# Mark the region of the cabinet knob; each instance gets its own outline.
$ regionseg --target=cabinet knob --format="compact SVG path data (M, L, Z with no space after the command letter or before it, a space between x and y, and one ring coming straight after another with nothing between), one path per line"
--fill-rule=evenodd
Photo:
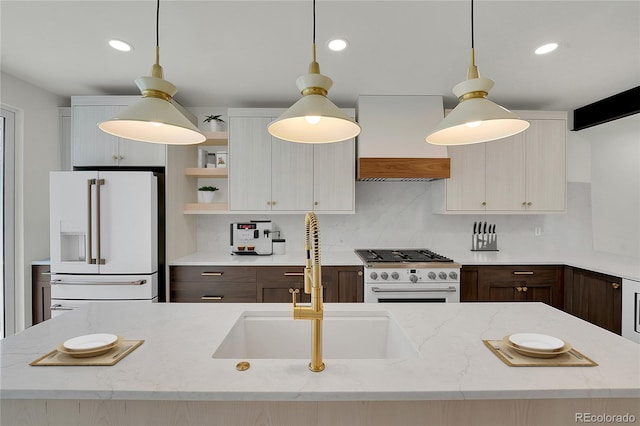
M532 202L527 202L527 206L530 206L528 207L532 206Z
M271 201L271 205L276 205L276 201Z
M523 290L523 288L521 287L516 287L516 289L518 292L522 292Z
M522 286L522 291L525 292L527 292L528 289L525 285L523 288Z
M482 206L486 206L487 204L484 200L481 204Z
M523 201L522 204L522 206L526 206L527 202L526 204L526 201Z
M315 200L314 205L318 206L316 205L319 205L319 203L320 202L316 201Z
M611 283L612 288L614 289L618 289L620 286L620 284L613 282L615 283Z
M113 155L112 158L114 160L118 160L118 156L117 155Z
M271 201L267 201L266 203L267 205L271 205L272 204Z
M363 271L358 271L357 274L359 276L363 276Z

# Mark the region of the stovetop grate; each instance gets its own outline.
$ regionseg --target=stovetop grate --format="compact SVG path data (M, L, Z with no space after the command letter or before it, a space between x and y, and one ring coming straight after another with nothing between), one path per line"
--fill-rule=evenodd
M408 263L415 262L453 262L453 260L427 249L359 249L354 252L364 261L369 263L402 262Z

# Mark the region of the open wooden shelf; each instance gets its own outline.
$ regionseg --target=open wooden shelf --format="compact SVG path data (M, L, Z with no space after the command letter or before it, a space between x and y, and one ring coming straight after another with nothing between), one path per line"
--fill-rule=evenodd
M206 146L224 146L228 144L228 131L222 132L202 132L207 139L199 145Z
M185 176L190 176L204 178L224 178L228 177L228 168L224 168L220 167L221 168L185 168Z
M186 203L183 212L185 214L223 214L228 213L228 203Z

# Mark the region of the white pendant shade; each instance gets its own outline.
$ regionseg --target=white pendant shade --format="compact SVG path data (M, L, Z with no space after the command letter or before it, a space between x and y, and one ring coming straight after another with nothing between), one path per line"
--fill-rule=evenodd
M463 100L454 108L426 138L426 142L436 145L462 145L485 142L511 136L525 130L529 127L529 123L510 111L487 99L482 95L465 99L465 95L482 93L486 95L493 85L493 81L486 78L480 77L467 80L455 86L453 90L454 94Z
M288 141L302 143L330 143L342 141L355 137L360 133L360 126L326 97L320 94L305 94L277 119L268 126L268 132L273 136ZM316 88L326 93L333 83L330 78L321 74L308 74L298 78L296 82L300 90L304 93L305 89Z
M136 103L126 108L110 120L99 123L99 128L107 133L120 137L144 142L181 145L197 144L203 142L206 138L191 121L186 118L171 102L161 97L145 96ZM135 81L143 94L148 91L158 91L170 98L176 91L174 86L166 80L154 77L141 77Z

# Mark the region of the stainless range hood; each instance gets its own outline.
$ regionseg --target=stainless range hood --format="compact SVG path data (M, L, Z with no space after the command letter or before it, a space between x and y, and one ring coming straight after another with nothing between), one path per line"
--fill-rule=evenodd
M441 96L363 95L358 98L357 109L357 120L363 129L357 140L357 180L362 181L427 181L450 177L450 160L445 146L437 146L426 143L425 138L431 129L436 127L445 115Z

